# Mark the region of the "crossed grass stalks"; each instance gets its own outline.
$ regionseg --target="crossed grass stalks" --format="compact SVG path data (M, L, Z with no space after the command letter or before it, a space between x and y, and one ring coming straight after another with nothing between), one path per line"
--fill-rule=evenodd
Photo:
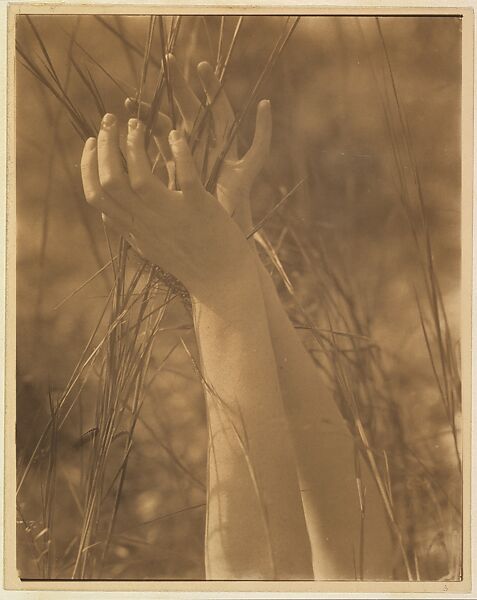
M72 413L95 367L99 369L101 388L96 404L95 426L81 438L79 448L89 447L89 460L84 497L78 501L82 522L79 535L72 539L66 555L74 555L59 568L73 579L101 577L107 567L109 552L115 538L118 513L137 424L152 377L148 379L153 351L170 305L179 298L187 308L189 296L181 283L158 267L139 261L126 241L120 238L117 250L104 230L111 260L102 266L96 238L88 225L85 203L78 197L77 206L88 233L98 270L59 305L63 304L100 274L110 287L102 313L74 369L67 386L56 400L49 396L50 418L18 480L17 495L21 492L42 450L48 456L42 501L42 524L35 529L18 503L19 519L28 535L40 575L45 578L57 577L55 517L57 481L61 459L58 448L58 433ZM461 523L461 509L406 442L398 403L389 391L383 395L381 384L386 381L386 371L379 347L374 343L347 277L342 277L336 262L330 260L322 242L315 244L301 238L290 219L285 227L304 265L315 278L326 327L318 327L309 311L304 307L275 247L262 229L304 183L308 194L315 194L304 179L284 193L251 232L291 298L302 323L298 326L308 331L317 345L311 354L328 383L356 441L356 454L367 462L378 487L400 557L398 569L409 580L420 580L419 548L408 525L413 520L406 491L406 477L416 473L428 481L429 493L438 509L444 504L453 507L457 523ZM375 65L376 52L369 52L369 60L383 105L401 189L400 199L414 237L424 285L424 296L416 295L418 314L437 387L454 442L457 471L462 469L456 420L460 410L460 378L454 340L450 330L433 260L429 223L409 134L380 23L377 18L371 35L360 28L364 46L378 44L383 65ZM99 120L108 111L98 81L92 71L107 77L125 97L130 95L127 84L107 70L76 40L80 17L68 35L67 72L61 79L34 19L26 17L38 51L27 50L17 41L18 60L56 99L82 141L96 135L97 123L76 103L69 90L74 73L88 92ZM143 48L125 35L119 17L114 26L111 20L95 17L106 30L120 40L132 66L134 55L142 57L142 69L136 80L137 118L144 100L151 106L146 119L148 144L159 109L166 103L174 129L177 124L173 83L166 58L177 47L185 17L150 16ZM210 169L202 168L204 186L213 193L224 160L262 85L284 52L300 18L283 18L283 25L270 54L230 128L224 146ZM222 83L227 79L230 64L236 54L245 17L220 17L215 55L215 72ZM204 104L188 137L193 152L204 142L203 161L207 161L211 125L210 104ZM364 520L366 512L366 498L357 457L355 467L362 528L356 560L356 579L364 579ZM380 419L375 410L378 399L389 415L392 442L384 449L379 439ZM173 463L196 487L205 486L170 449L166 448ZM45 250L48 233L48 214L45 210L40 257L40 272L45 268ZM204 28L210 49L215 49L207 18L196 17L196 26ZM455 555L449 561L449 577L458 577L461 561ZM151 76L157 78L152 99L145 98L146 83ZM204 383L203 374L181 336L180 340ZM119 466L112 467L119 442L123 442ZM59 112L53 125L53 149L58 138ZM234 19L232 35L226 40L226 19ZM43 290L40 282L37 314L42 312ZM174 345L161 362L159 370L179 345ZM194 510L203 504L179 510ZM342 339L350 343L343 349ZM246 456L246 443L241 446Z

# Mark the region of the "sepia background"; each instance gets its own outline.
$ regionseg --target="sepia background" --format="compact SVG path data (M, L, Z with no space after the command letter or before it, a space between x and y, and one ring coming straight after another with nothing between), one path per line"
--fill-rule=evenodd
M225 87L237 113L250 104L239 133L244 147L251 138L257 99L271 98L274 127L271 155L252 199L257 222L264 218L260 249L294 321L346 418L355 404L373 449L405 553L396 545L395 579L455 580L461 577L460 369L459 365L461 21L453 17L302 17L277 58L270 61L277 43L295 22L285 17L189 17L182 17L173 50L192 87L200 94L195 67L202 60L226 62ZM84 203L79 167L83 142L81 126L97 128L102 110L116 113L125 126L124 97L138 95L151 102L160 73L162 32L169 36L178 22L167 16L152 33L150 17L81 16L17 17L16 111L17 209L17 564L21 578L203 579L206 443L205 412L188 307L173 283L160 278L149 286L150 272L142 272L129 300L147 288L147 311L162 315L158 330L152 335L136 306L130 310L123 361L117 364L107 321L118 307L107 303L113 280L111 253L115 256L118 242L112 235L108 244L98 213ZM117 416L106 452L98 453L100 434L108 377L128 382L121 391L125 409ZM128 282L141 266L133 255L122 269ZM250 92L263 71L266 75L255 98ZM166 93L161 110L168 111Z

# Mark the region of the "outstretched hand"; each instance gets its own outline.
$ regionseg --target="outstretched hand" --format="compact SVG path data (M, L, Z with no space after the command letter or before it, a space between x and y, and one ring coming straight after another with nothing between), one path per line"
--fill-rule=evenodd
M145 146L145 125L137 119L130 119L126 147L127 174L119 144L119 129L115 115L107 114L103 119L97 140L91 137L85 144L81 164L84 192L88 202L102 212L105 223L119 232L142 256L171 273L183 283L192 295L206 302L217 288L226 290L240 272L248 266L244 256L248 249L242 232L215 198L204 189L186 140L176 131L170 131L168 145L176 166L176 173L180 191L169 190L152 172Z
M234 219L245 234L252 230L252 222L249 197L251 187L268 157L272 126L270 104L268 100L262 100L258 105L254 138L250 148L243 157L238 158L237 141L236 135L229 146L218 176L216 189L219 202ZM213 120L213 138L207 144L206 173L207 177L227 143L235 118L234 112L223 87L209 63L201 62L197 68L199 79L204 90ZM173 55L167 55L168 67L176 102L183 119L185 132L189 135L193 132L204 111L203 105L191 89L181 72ZM174 177L174 172L167 137L172 125L170 118L162 113L158 113L155 118L152 129L158 147L168 168L170 184ZM200 170L204 161L205 145L205 136L202 136L200 145L194 154L197 166ZM131 115L138 113L138 105L134 100L128 99L125 104ZM146 103L142 103L139 113L147 117L149 108Z

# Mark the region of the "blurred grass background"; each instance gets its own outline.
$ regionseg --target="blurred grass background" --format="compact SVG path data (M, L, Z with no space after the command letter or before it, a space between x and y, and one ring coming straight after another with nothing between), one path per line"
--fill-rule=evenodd
M315 248L325 248L328 262L352 299L350 311L379 352L379 368L369 371L373 386L365 388L368 423L375 433L375 442L390 454L397 507L416 579L454 579L460 577L460 519L461 477L456 465L452 435L441 404L414 296L422 294L423 285L415 246L403 207L383 98L387 53L408 125L433 243L432 251L453 338L459 340L460 266L460 139L461 23L454 17L381 17L382 45L373 18L303 17L258 97L271 98L274 130L271 156L253 198L257 220L302 179L307 180L264 226L301 301L319 328L329 329L323 310L324 257ZM79 168L82 144L61 105L18 61L16 71L17 93L17 443L18 471L21 475L50 416L49 402L60 395L96 323L110 289L112 274L107 269L64 303L57 306L110 259L99 217L84 201ZM203 546L206 431L201 384L179 338L194 347L187 311L176 301L167 313L152 356L149 384L136 429L112 545L101 577L137 579L203 579ZM82 517L82 499L89 442L85 433L92 429L100 376L99 369L85 383L79 399L58 435L54 533L44 531L45 474L48 470L48 447L40 448L18 498L18 567L22 578L44 577L41 567L45 552L55 553L50 578L70 578ZM91 70L106 107L125 124L124 92L133 97L138 91L148 16L33 16L32 20L45 43L53 64L77 104L92 122L100 123L89 93L71 65L71 57ZM245 17L224 83L233 106L240 111L283 26L283 17ZM200 93L195 68L202 59L215 63L221 17L183 17L175 54L191 85ZM25 17L17 17L17 39L28 56L40 57L39 45ZM253 109L241 128L241 139L250 141L254 122ZM304 342L320 361L320 351L309 331L302 330ZM278 277L277 283L297 324L303 324ZM229 17L224 20L224 39L230 40L237 18ZM155 80L148 77L142 98L152 99ZM151 71L160 60L160 49L152 46Z

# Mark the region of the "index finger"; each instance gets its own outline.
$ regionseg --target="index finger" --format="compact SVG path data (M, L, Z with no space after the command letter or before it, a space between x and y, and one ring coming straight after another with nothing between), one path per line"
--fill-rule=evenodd
M124 186L127 182L124 163L119 144L119 132L116 118L113 114L107 113L102 120L100 130L98 134L97 145L99 172L99 178L102 186L107 189Z
M172 125L171 119L165 114L158 111L155 116L152 125L152 134L161 154L166 162L170 161L173 159L168 142L168 135ZM138 107L138 101L132 98L127 98L125 102L125 107L129 114L130 118L134 118L137 113L139 112L141 120L148 123L151 107L148 103L141 101Z
M186 132L191 133L202 106L200 101L191 89L178 66L174 56L171 54L167 54L167 65L169 70L169 74L174 95L185 124Z

